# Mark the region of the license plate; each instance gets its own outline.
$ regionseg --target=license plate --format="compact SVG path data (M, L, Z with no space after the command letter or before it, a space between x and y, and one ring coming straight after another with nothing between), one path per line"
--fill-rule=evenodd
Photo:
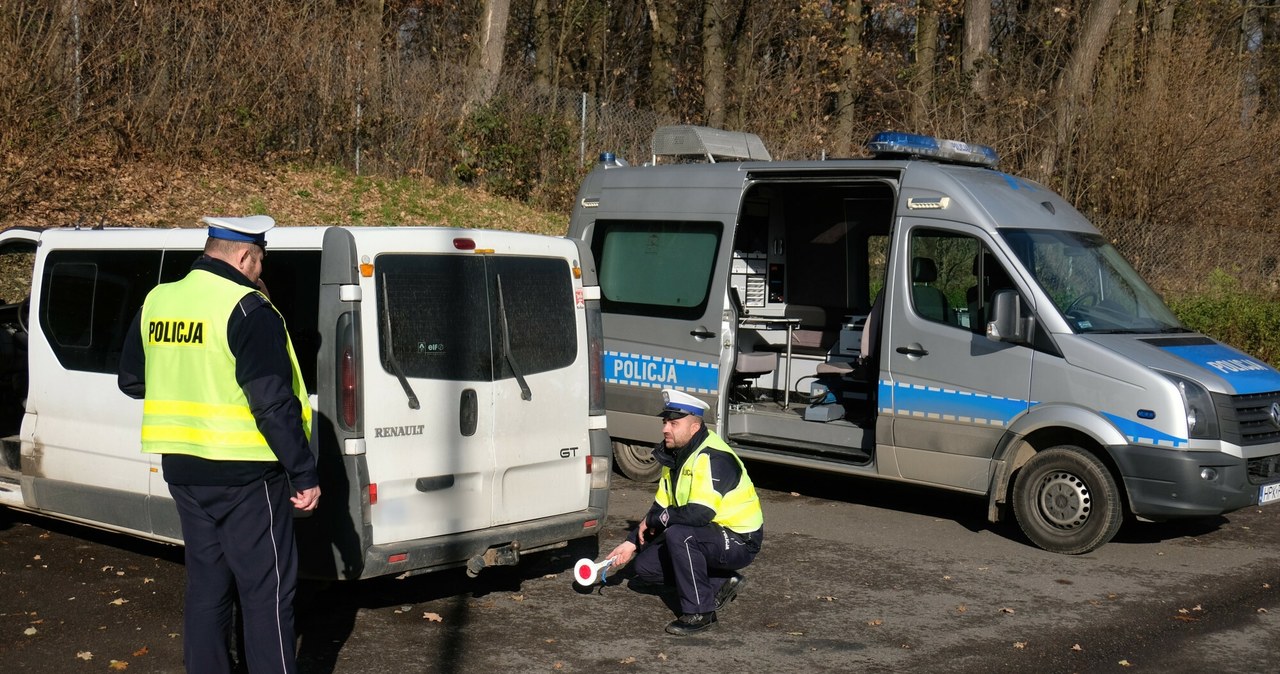
M1258 504L1263 505L1275 502L1280 501L1280 483L1271 483L1273 484L1261 485L1259 493Z

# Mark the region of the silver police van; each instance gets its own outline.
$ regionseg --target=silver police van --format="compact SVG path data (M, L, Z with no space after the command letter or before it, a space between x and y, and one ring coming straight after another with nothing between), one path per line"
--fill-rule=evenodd
M578 191L568 235L588 243L597 260L604 325L608 423L618 467L631 477L651 480L660 388L671 387L698 395L712 405L709 422L742 456L760 461L915 483L987 496L989 520L998 521L1009 504L1027 538L1044 549L1069 554L1090 552L1114 537L1126 512L1141 521L1203 516L1280 501L1280 373L1266 364L1184 327L1099 231L1061 197L1037 183L995 170L997 155L988 147L904 133L880 133L869 144L873 159L773 162L759 137L700 127L659 128L646 166L629 166L607 154Z
M268 234L269 254L263 277L274 303L286 319L313 408L312 448L317 454L323 495L317 512L297 521L300 571L312 578L355 579L463 566L474 574L489 566L516 564L523 554L598 535L607 514L610 455L600 371L601 331L593 263L582 242L523 233L431 227L328 227L278 227ZM181 543L180 522L162 473L160 457L140 452L142 402L121 394L115 382L121 344L144 297L156 284L180 279L203 250L206 229L31 229L12 228L0 233L0 505L166 542Z

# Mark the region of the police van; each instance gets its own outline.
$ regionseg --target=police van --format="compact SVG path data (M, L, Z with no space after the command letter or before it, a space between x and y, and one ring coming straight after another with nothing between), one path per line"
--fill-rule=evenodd
M597 534L606 516L610 459L600 370L601 326L594 266L586 246L573 240L511 232L420 227L333 227L280 227L271 231L263 281L289 328L313 408L312 445L318 459L322 496L317 512L297 520L301 573L313 578L356 579L465 565L473 575L488 566L516 564L521 555ZM0 420L4 461L0 465L0 504L170 543L182 542L178 516L161 471L160 457L140 452L141 404L117 390L116 371L126 331L149 289L184 276L206 242L205 229L13 229L0 232L0 298Z
M995 170L998 158L991 148L912 134L880 133L868 144L872 159L773 162L758 136L680 125L658 129L647 165L630 166L606 153L577 193L568 235L588 243L598 264L605 335L604 375L616 464L630 477L652 480L658 470L651 453L662 387L693 392L711 405L708 421L744 458L944 488L987 497L989 520L997 522L1008 505L1030 541L1048 550L1070 554L1090 552L1114 537L1126 512L1142 521L1210 515L1280 501L1280 373L1266 364L1184 327L1108 241L1071 205L1040 184Z

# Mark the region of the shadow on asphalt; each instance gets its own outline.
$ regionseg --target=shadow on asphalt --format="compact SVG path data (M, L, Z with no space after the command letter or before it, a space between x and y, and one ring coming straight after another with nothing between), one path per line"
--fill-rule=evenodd
M345 643L352 635L360 610L403 607L405 611L417 611L414 605L446 600L443 608L436 608L445 630L454 632L465 629L472 620L470 599L519 591L524 582L551 574L559 574L571 568L577 559L599 555L598 540L593 537L569 542L567 547L524 555L519 566L486 568L477 578L469 578L462 567L403 578L388 576L358 581L300 581L295 604L296 626L300 644L298 662L300 672L333 672ZM463 641L459 638L445 638L445 649L432 654L433 661L445 672L456 671L464 653L454 651Z

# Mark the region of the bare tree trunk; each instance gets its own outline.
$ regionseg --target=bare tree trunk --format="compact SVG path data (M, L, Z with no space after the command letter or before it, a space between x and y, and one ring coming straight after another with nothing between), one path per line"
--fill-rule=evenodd
M1162 0L1159 5L1152 32L1151 45L1146 78L1147 95L1152 98L1151 103L1163 97L1167 87L1167 73L1172 51L1174 9L1176 4L1175 0Z
M911 114L913 128L917 130L924 129L932 106L933 91L935 80L939 23L936 0L920 0L918 6L915 54L916 59Z
M1119 10L1120 0L1094 0L1088 7L1082 27L1072 48L1065 68L1059 75L1055 87L1053 142L1046 144L1040 168L1044 178L1052 177L1059 168L1061 158L1070 155L1070 144L1085 100L1089 94L1095 68L1113 22ZM1069 192L1070 175L1064 175L1062 192Z
M990 48L991 30L991 0L965 0L964 15L964 42L962 56L962 71L970 80L971 91L980 98L984 99L988 96L990 87L990 73L988 53Z
M652 28L650 62L650 78L651 106L655 112L664 117L670 116L673 107L673 69L670 56L675 34L674 23L674 11L669 0L645 0Z
M533 7L536 51L535 57L534 84L538 90L547 90L550 85L550 75L554 50L551 35L551 23L547 0L536 0Z
M484 0L484 5L477 31L472 60L472 73L469 79L468 90L463 110L465 114L488 102L494 94L502 72L504 47L511 0Z
M837 95L836 128L833 146L833 151L836 156L847 157L852 155L853 143L853 133L856 126L856 111L854 105L860 86L863 51L862 33L864 21L862 0L844 0L842 10L844 24L840 58L839 76L841 81L837 83Z
M725 119L726 65L722 31L722 0L705 0L702 21L704 108L705 124L715 128L723 128Z
M1101 100L1098 107L1108 110L1112 110L1131 84L1136 63L1136 23L1139 0L1122 0L1119 12L1112 28L1105 60L1099 73L1098 94Z

